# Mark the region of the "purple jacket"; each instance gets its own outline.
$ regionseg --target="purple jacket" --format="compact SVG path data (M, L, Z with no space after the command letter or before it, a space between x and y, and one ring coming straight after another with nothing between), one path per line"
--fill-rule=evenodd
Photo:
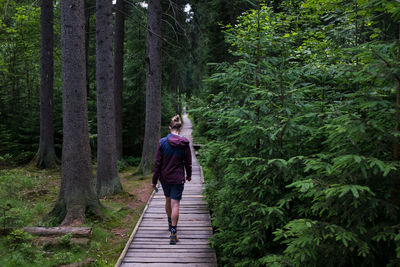
M191 152L188 140L184 137L178 135L170 134L168 136L161 139L158 146L155 162L154 172L152 180L152 184L156 184L158 179L163 183L168 184L180 184L185 182L185 169L186 171L186 176L191 176L192 172L192 165Z

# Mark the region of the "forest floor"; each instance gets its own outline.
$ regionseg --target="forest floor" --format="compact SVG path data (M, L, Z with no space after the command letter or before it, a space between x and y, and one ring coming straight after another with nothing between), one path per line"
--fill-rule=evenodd
M0 170L0 229L9 228L18 229L6 234L0 230L0 266L52 266L69 265L81 262L93 262L88 266L114 266L146 204L152 192L151 176L132 175L135 171L136 167L128 167L120 172L121 182L124 189L123 193L100 200L102 207L103 215L102 219L88 217L84 226L93 228L93 235L88 245L75 245L70 243L70 236L65 236L59 244L49 247L36 247L32 241L33 237L19 229L24 226L58 226L53 222L43 220L44 216L51 210L58 196L61 181L60 170L38 170L30 167Z

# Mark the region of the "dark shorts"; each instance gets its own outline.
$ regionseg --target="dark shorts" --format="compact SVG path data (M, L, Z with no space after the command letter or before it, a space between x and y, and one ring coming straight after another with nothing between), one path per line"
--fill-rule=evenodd
M184 183L180 184L165 184L161 183L164 193L165 197L169 197L175 200L180 200L182 199L182 195L184 188Z

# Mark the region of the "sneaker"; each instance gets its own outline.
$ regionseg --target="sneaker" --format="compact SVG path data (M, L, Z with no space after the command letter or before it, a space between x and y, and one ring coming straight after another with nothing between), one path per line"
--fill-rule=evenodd
M177 236L177 233L171 233L170 236L170 245L175 245L179 240Z

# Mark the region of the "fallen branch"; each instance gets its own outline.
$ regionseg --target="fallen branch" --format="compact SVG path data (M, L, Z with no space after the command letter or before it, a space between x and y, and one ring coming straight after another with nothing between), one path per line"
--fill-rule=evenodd
M44 236L62 236L66 234L71 234L73 238L74 237L85 237L90 238L92 235L92 228L88 227L24 227L23 230L33 235Z
M41 236L43 237L39 237L33 240L33 244L36 246L45 246L43 247L56 246L66 242L61 239L63 238L58 236L54 237L45 237ZM67 241L69 242L73 245L77 245L86 246L89 244L90 240L89 238L71 238L71 239Z

